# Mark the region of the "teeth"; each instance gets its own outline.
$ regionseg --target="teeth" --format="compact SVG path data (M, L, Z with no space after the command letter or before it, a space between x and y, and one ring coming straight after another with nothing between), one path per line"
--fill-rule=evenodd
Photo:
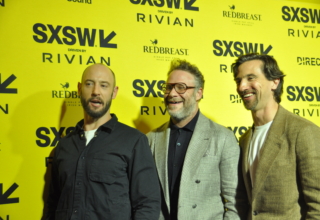
M244 98L249 97L253 95L254 94L250 93L248 94L247 94L243 96Z

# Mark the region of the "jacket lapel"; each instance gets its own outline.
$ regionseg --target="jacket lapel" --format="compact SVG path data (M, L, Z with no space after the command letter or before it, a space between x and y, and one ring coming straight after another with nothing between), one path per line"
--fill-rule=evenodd
M252 187L250 173L249 174L248 158L250 146L250 143L252 135L252 129L249 130L249 131L245 133L245 135L241 140L240 146L241 146L243 156L242 157L242 171L247 192L250 202L252 202L252 193L251 195Z
M276 159L278 154L280 151L283 140L282 136L286 128L286 118L284 112L284 110L280 105L278 111L269 130L264 144L260 152L259 156L259 160L256 171L256 182L253 184L255 185L252 191L252 198L256 198L255 197L261 188L264 182L273 163Z
M158 173L159 178L164 195L165 201L167 205L169 211L170 213L170 197L169 193L168 176L168 165L167 158L169 145L170 133L169 123L166 123L165 126L161 127L161 130L156 131L156 137L155 144L156 148L154 149L155 161Z
M185 181L189 181L191 177L195 174L200 162L202 158L208 154L213 154L216 152L209 152L208 149L209 144L211 139L213 135L208 133L209 127L208 119L200 113L199 116L196 126L189 144L188 147L184 161L181 177L180 188L180 193L182 189L183 191L183 182Z

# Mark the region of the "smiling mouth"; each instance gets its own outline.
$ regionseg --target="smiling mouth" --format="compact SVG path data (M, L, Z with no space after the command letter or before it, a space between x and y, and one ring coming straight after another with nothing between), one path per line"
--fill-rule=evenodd
M243 98L245 98L255 95L252 93L247 94L243 95Z
M182 101L169 101L166 103L171 104L175 104L182 103Z
M245 99L249 98L257 93L253 90L249 91L251 90L247 90L245 91L244 91L240 94L243 99Z

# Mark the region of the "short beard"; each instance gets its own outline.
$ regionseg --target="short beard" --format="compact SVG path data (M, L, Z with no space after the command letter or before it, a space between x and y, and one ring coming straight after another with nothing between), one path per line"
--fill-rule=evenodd
M248 110L253 111L255 110L258 104L257 96L256 98L252 104L250 106L250 101L246 102L244 99L242 99L244 107ZM242 97L246 94L250 92L254 92L255 97L257 94L258 93L254 90L251 91L243 92L240 94L238 94Z
M168 107L167 100L165 100L166 107L168 112L172 119L173 119L177 122L180 122L187 118L191 115L193 114L196 109L196 97L195 92L192 97L189 97L189 101L184 100L185 106L178 112L172 112ZM193 99L194 97L194 101Z
M102 118L100 117L104 116L109 109L111 105L112 100L110 98L110 101L106 103L105 107L99 111L95 111L91 109L90 110L89 104L91 99L94 99L92 98L85 100L82 96L81 99L81 103L85 112L91 117L95 119ZM101 100L100 100L102 105L105 103Z
M254 111L256 109L258 102L256 99L255 101L252 105L248 106L250 105L245 105L247 104L243 101L244 106L247 110Z
M191 115L195 110L196 106L194 105L187 108L182 109L182 111L178 112L170 112L169 108L168 111L168 112L172 119L173 119L177 122L181 122L182 121Z

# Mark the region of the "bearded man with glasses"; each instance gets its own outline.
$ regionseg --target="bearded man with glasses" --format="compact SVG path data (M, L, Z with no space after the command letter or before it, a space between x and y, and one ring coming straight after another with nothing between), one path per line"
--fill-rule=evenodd
M170 120L158 128L147 134L156 165L161 186L161 193L162 194L160 220L192 220L199 219L203 220L224 219L245 219L247 211L247 199L241 174L238 167L240 154L240 150L234 135L231 131L205 117L199 110L199 102L202 98L204 87L204 77L197 67L184 60L173 60L168 75L167 82L162 85L165 106L170 116Z

